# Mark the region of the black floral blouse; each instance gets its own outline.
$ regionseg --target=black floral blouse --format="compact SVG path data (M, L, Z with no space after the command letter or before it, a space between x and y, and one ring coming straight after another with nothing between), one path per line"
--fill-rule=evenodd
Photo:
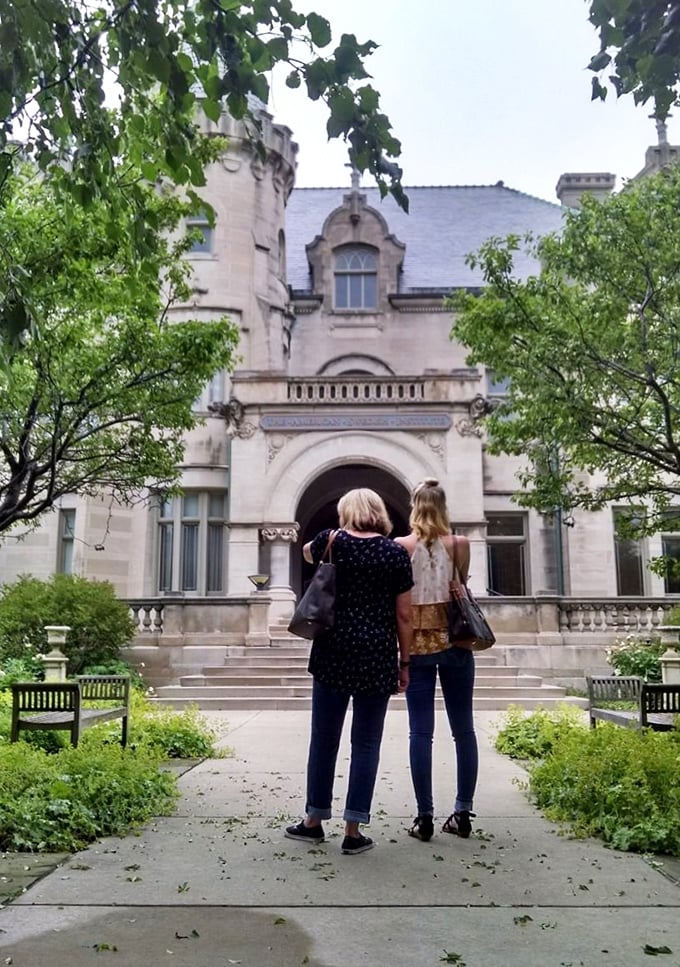
M317 680L341 691L381 694L391 694L397 690L398 648L396 626L396 597L413 586L411 562L405 549L386 537L357 538L339 529L332 545L332 559L336 566L336 607L335 628L316 637L312 646L308 670ZM330 530L324 530L312 541L311 552L314 562L318 563L326 548Z

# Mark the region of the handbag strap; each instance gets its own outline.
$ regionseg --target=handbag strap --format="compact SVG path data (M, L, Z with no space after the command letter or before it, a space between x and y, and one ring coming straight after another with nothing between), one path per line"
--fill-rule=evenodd
M318 563L323 563L323 562L327 554L329 563L332 563L332 545L335 538L338 532L337 530L331 530L326 547Z
M456 535L453 535L453 547L452 570L452 579L466 588L466 582L462 579L462 575L456 559L456 552L458 545L458 540Z

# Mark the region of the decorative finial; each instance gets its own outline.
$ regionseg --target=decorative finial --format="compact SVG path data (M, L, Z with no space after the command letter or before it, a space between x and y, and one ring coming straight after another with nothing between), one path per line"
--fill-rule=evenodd
M656 125L658 141L659 146L668 145L667 126L665 120L657 119L656 121Z
M356 166L348 162L345 166L351 169L351 189L355 191L360 188L360 173Z

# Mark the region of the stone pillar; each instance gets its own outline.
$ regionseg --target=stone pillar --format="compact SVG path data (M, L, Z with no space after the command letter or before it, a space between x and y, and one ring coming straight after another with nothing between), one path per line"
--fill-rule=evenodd
M269 613L269 626L286 626L293 613L296 599L290 581L290 558L291 548L298 540L299 524L294 523L266 525L259 530L262 541L270 543L270 582L267 590L271 601Z

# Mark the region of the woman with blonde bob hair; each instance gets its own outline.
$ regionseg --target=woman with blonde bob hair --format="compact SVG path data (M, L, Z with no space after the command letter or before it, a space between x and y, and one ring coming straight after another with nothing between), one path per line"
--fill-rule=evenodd
M436 478L426 478L413 490L410 520L411 534L395 540L410 554L415 584L412 593L413 635L410 663L410 678L406 696L409 718L409 757L418 813L408 833L421 841L430 841L434 830L434 808L432 788L432 748L435 720L435 686L439 676L448 719L456 750L457 774L457 792L452 811L441 830L466 838L470 836L473 801L478 771L478 753L472 706L475 670L473 653L465 648L451 646L448 640L447 603L452 592L468 579L470 552L468 539L451 534L445 493Z
M333 538L330 550L336 571L335 627L314 638L308 669L313 677L311 734L308 758L305 815L301 822L285 829L286 837L312 844L324 842L323 820L330 820L337 755L348 706L352 699L351 756L344 814L345 832L341 852L350 856L373 848L373 840L361 833L358 825L370 822L370 810L378 767L384 721L390 696L408 686L409 656L411 641L411 589L413 581L408 553L387 537L393 528L383 501L372 489L360 488L346 492L337 505L340 531L323 530L302 549L307 562L319 564Z

